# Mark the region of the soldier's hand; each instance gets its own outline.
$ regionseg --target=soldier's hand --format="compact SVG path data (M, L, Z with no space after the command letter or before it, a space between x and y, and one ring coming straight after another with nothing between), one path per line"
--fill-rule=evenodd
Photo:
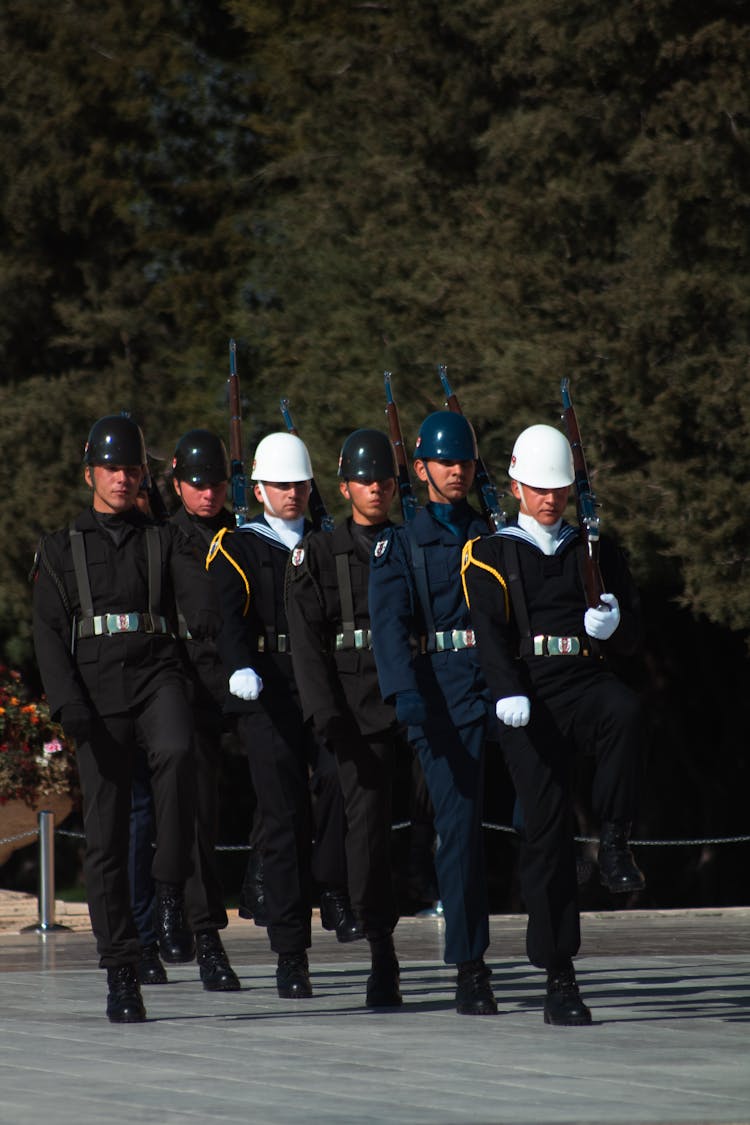
M244 700L253 701L257 699L263 688L263 682L261 678L251 667L236 670L229 679L229 687L230 693Z
M584 615L584 627L587 635L595 639L604 641L610 638L617 628L620 622L620 611L618 601L615 595L608 593L602 593L600 599L602 606L589 608Z
M60 721L66 737L78 743L87 741L90 736L93 717L88 705L81 703L64 704L61 711Z
M522 696L500 698L496 703L496 716L504 725L516 728L528 725L530 717L530 701L528 697Z
M414 726L422 726L426 722L427 712L424 700L418 691L411 689L396 693L395 703L397 720L402 723Z

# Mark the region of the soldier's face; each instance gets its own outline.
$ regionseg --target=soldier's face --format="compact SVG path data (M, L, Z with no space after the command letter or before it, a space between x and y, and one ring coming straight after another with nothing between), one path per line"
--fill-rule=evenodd
M145 472L145 466L125 466L98 465L86 467L84 474L86 482L93 490L92 506L96 511L112 514L124 512L134 507Z
M436 503L456 503L466 497L473 483L475 472L475 464L474 460L458 461L447 461L430 459L428 463L417 459L414 463L415 471L419 479L427 484L429 500Z
M303 515L309 501L311 486L309 481L295 482L269 482L263 481L265 496L257 483L254 488L255 496L264 506L266 512L279 518L291 520L298 519Z
M187 512L191 515L201 518L211 518L217 515L225 505L228 487L228 481L223 481L207 485L195 485L185 481L174 480L174 486Z
M561 519L568 502L570 490L569 486L547 489L521 484L513 479L511 483L511 490L513 494L520 502L520 511L524 514L529 515L542 525L551 526Z
M385 480L371 481L355 480L338 482L342 495L352 503L352 516L355 523L373 526L386 521L395 493L396 483L393 477Z

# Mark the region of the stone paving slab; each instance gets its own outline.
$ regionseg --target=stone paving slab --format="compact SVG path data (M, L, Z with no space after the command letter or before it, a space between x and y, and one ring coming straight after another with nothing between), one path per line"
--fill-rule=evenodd
M278 1000L265 932L234 917L224 938L243 985L241 993L211 994L202 991L195 965L169 966L170 985L143 989L150 1019L145 1025L113 1026L104 1017L105 979L98 967L90 933L26 934L0 937L0 1125L30 1125L46 1118L62 1125L199 1122L432 1125L509 1123L639 1125L746 1125L750 1122L750 910L692 912L621 912L584 917L584 952L577 962L579 981L597 1022L590 1028L548 1028L541 1018L543 976L523 959L523 917L492 918L489 958L501 1014L491 1018L460 1017L453 1010L454 973L440 959L443 923L438 919L404 919L397 930L405 1006L400 1011L372 1013L362 1007L368 964L364 942L341 946L315 923L311 960L315 997L307 1002Z

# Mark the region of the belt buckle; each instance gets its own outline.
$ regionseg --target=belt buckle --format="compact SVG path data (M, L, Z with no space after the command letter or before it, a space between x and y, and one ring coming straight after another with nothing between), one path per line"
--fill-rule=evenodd
M547 637L548 654L564 656L580 654L580 642L578 636L563 636L559 637Z
M108 633L119 633L136 631L138 627L138 613L111 613L106 615L106 625Z

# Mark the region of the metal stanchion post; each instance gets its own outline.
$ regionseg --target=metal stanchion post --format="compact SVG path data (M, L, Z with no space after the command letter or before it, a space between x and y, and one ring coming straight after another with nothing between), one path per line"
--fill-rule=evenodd
M54 836L54 813L42 809L38 814L39 842L39 890L38 901L39 919L36 925L25 927L22 932L36 932L40 934L61 931L67 931L71 928L55 923Z

